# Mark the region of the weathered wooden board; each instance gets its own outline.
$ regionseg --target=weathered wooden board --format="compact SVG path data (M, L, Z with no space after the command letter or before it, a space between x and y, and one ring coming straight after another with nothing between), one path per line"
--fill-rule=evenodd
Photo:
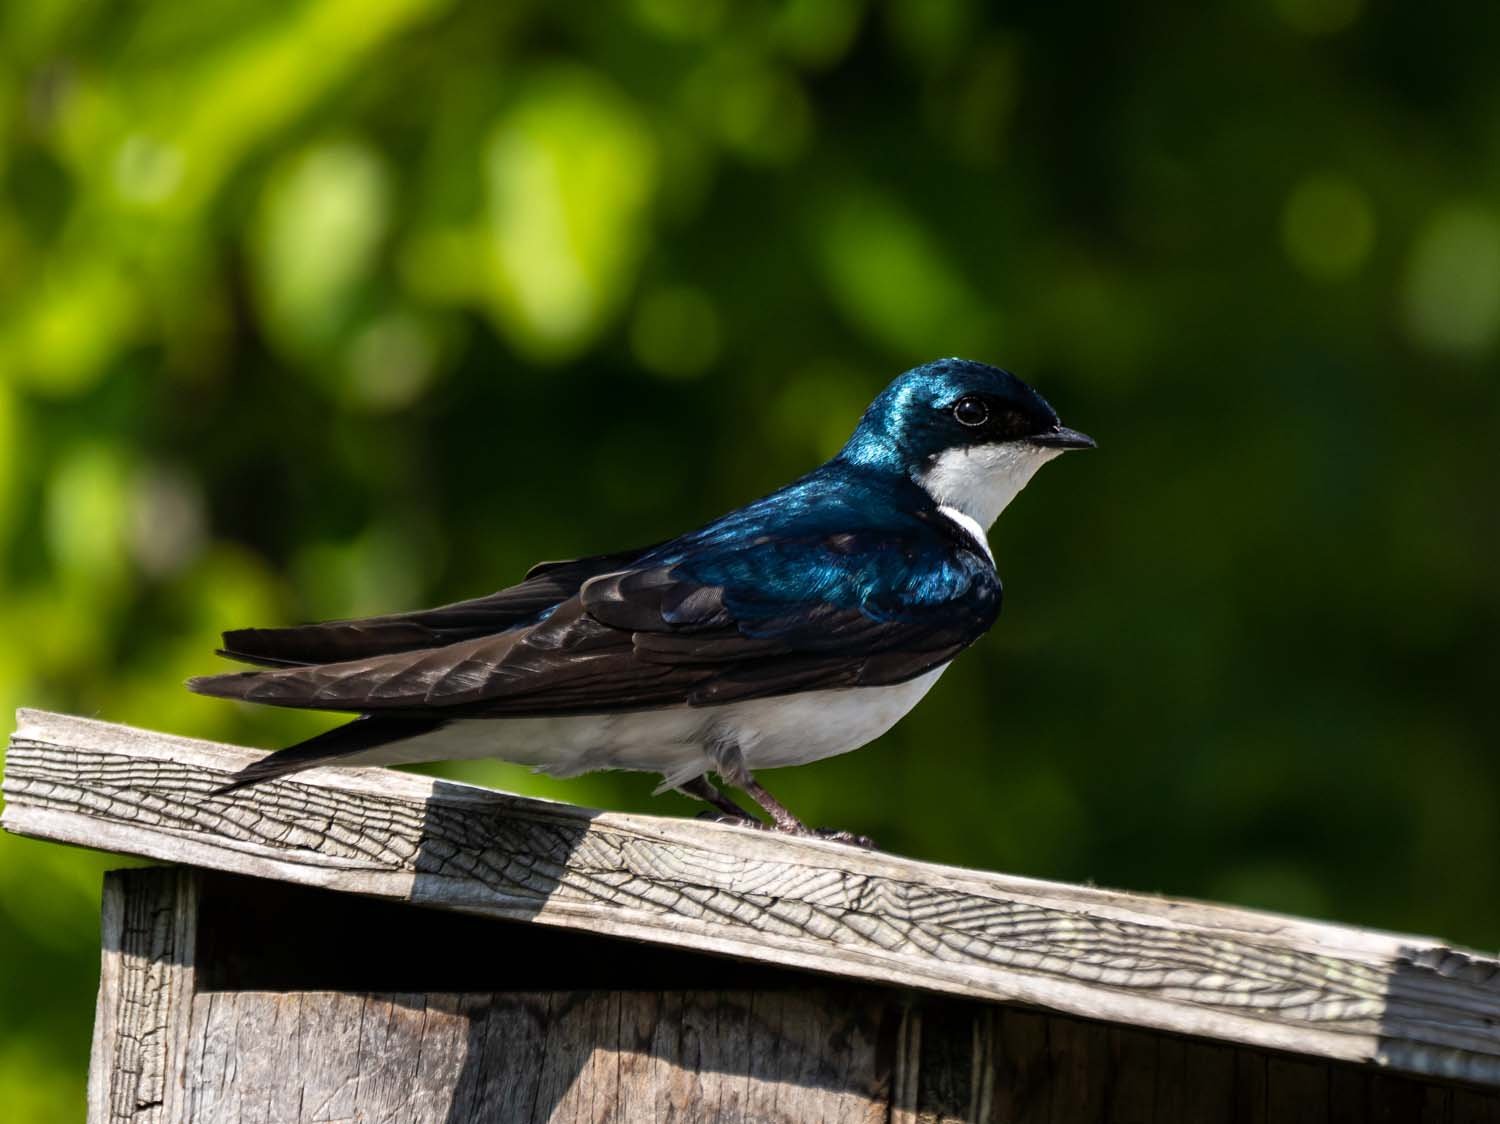
M881 1024L894 1013L872 993L854 1007L831 1008L825 993L801 994L572 992L455 995L207 993L192 1001L192 1045L183 1079L187 1120L203 1124L284 1124L337 1121L575 1124L652 1121L782 1124L930 1124L977 1121L1004 1124L1224 1124L1246 1118L1258 1090L1277 1124L1369 1121L1372 1096L1403 1121L1463 1124L1494 1119L1493 1098L1391 1078L1339 1064L1253 1057L1255 1072L1235 1070L1234 1048L1185 1043L1125 1030L1140 1059L1125 1069L1110 1065L1107 1028L1092 1023L1007 1010L907 1012L907 1037L920 1033L927 1046L885 1056ZM1007 1035L1038 1037L1050 1046L1028 1092L1002 1083L1010 1071L996 1064Z
M107 977L100 1008L119 1033L101 1035L94 1071L115 1077L94 1090L106 1098L94 1119L175 1124L271 1124L343 1121L552 1124L652 1121L778 1124L993 1122L997 1124L1204 1124L1297 1120L1317 1124L1374 1119L1470 1124L1491 1120L1500 1097L1350 1063L1311 1060L968 1000L930 996L765 970L755 987L560 989L456 992L209 987L215 956L232 955L253 978L257 954L279 960L280 950L261 947L264 930L186 947L173 935L223 926L223 917L204 904L219 898L252 898L292 936L307 921L337 916L336 895L208 872L159 869L111 874L106 886L132 967ZM317 927L302 948L388 936L387 949L413 950L421 934L453 936L448 920L405 909L376 931ZM591 937L595 954L634 956L635 948ZM179 1024L179 1049L161 1029ZM314 958L312 978L335 962ZM492 921L496 933L517 927Z
M426 1122L538 1121L554 1124L667 1120L875 1123L887 1119L889 1073L867 1032L878 1031L878 1013L869 997L856 1008L830 1006L824 994L578 992L448 995L229 992L201 994L193 1003L192 1047L184 1077L190 1120L208 1122L375 1120Z
M102 938L101 975L89 1077L89 1124L160 1124L181 1119L178 1076L182 1071L188 1043L188 1021L193 997L197 910L196 876L191 871L150 869L112 872L106 879L102 896Z
M942 867L826 843L695 821L605 814L387 771L320 770L219 798L209 793L254 752L37 711L22 711L6 762L4 827L22 834L315 886L596 932L956 995L1014 1001L1097 1019L1485 1084L1500 1084L1500 962L1425 938L1399 936L1253 912Z

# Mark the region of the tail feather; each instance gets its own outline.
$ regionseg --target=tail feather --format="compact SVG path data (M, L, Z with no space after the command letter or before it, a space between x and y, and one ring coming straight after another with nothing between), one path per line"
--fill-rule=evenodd
M627 565L656 547L651 547L535 566L522 582L492 594L431 609L359 619L340 620L278 628L249 628L224 631L220 654L234 660L271 667L287 667L333 663L447 645L522 627L577 593L584 582L598 574Z
M343 760L390 743L430 733L443 725L446 719L440 717L414 716L391 717L366 715L279 751L271 753L240 770L224 785L214 790L213 795L223 795L253 785L319 766L336 764Z

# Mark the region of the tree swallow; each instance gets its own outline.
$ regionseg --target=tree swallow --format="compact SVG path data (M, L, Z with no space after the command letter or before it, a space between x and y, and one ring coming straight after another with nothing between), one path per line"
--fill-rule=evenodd
M755 770L810 762L859 748L888 730L924 696L955 656L991 628L1001 609L1002 588L985 532L1042 465L1067 450L1095 447L1093 439L1064 426L1043 396L1006 371L972 361L948 358L909 370L894 380L869 406L845 447L830 461L780 490L672 540L633 550L535 566L520 583L483 597L429 610L292 627L227 631L219 654L266 669L196 678L187 685L197 693L282 706L358 713L356 720L270 755L239 771L223 792L321 765L368 765L493 756L563 778L605 768L660 773L662 785L708 802L729 820L760 824L708 780L710 773L752 797L783 832L852 839L847 833L811 832L755 779Z

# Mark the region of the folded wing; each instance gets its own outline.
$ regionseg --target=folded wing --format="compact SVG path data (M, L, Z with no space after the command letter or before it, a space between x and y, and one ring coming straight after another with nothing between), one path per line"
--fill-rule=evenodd
M846 533L800 543L764 543L730 552L708 550L667 557L653 556L581 579L575 592L544 616L498 634L472 635L436 630L450 642L305 666L209 677L189 683L198 692L278 705L379 714L415 710L450 717L558 715L721 703L820 688L884 685L905 681L946 662L988 629L1000 609L1001 586L986 558L933 537L854 536ZM307 645L300 652L331 650Z

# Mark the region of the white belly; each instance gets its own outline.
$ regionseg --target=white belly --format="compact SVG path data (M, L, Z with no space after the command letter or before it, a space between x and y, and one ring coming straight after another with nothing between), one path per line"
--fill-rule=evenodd
M899 685L814 692L737 704L725 708L724 723L738 731L738 740L750 769L801 764L850 751L864 745L885 733L917 704L946 669L947 664Z
M568 777L596 770L618 769L661 773L665 789L690 780L714 768L710 747L715 738L734 740L752 770L806 763L853 750L879 737L916 705L946 668L945 664L910 681L893 686L827 690L700 708L683 707L612 715L455 721L431 734L382 747L359 759L360 764L385 764L489 757L527 765L553 776Z

